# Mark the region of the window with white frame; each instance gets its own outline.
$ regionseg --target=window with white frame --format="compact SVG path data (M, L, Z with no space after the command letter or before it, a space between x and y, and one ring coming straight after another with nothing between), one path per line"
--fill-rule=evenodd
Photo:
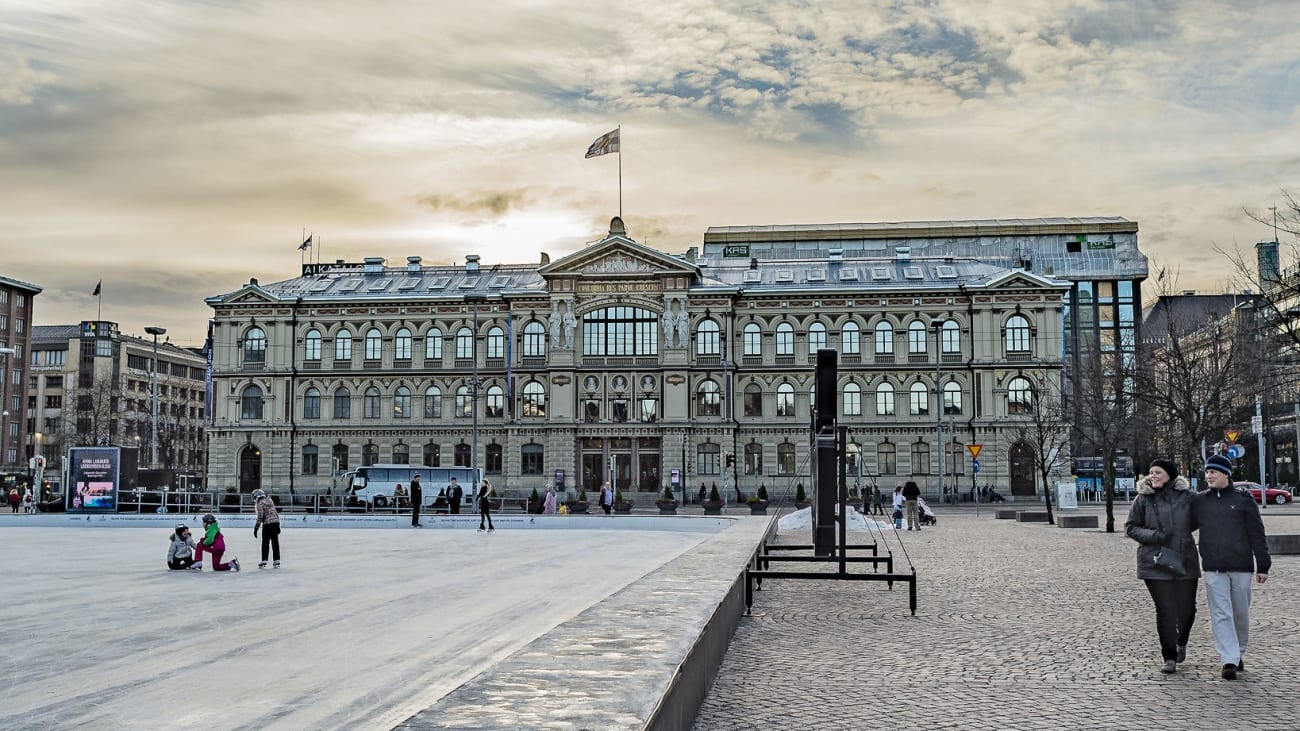
M505 416L505 401L504 390L499 385L493 385L488 387L485 393L485 416L492 418L500 418Z
M717 322L711 319L704 319L699 323L696 333L696 355L703 356L716 356L720 354L720 331Z
M761 356L761 330L758 324L754 323L749 323L744 327L743 334L743 354L746 356Z
M243 348L243 363L265 363L267 343L265 332L259 327L252 327L245 334Z
M948 320L943 323L941 333L941 352L946 354L961 353L961 337L959 324L954 320Z
M410 389L405 386L400 386L394 391L393 408L393 417L396 419L402 419L411 418L412 414L412 397Z
M1031 412L1034 393L1031 383L1026 378L1017 376L1008 383L1007 392L1008 405L1007 414L1026 414Z
M894 404L895 392L893 387L890 383L886 382L878 385L876 389L876 414L879 416L890 416L895 415L895 402Z
M365 334L364 345L364 358L371 361L382 359L382 334L380 330L376 328L372 328Z
M409 360L412 356L412 333L408 328L403 327L396 332L394 340L394 358L401 360Z
M524 385L522 396L522 417L542 417L546 415L546 392L542 384L536 381L531 381Z
M841 352L846 355L856 355L860 354L860 330L856 323L849 321L842 326L841 333Z
M908 328L908 355L925 354L928 352L928 334L925 325L919 321L913 321Z
M850 382L844 385L843 396L843 414L846 416L856 416L861 415L861 389L855 382Z
M348 361L352 359L352 337L351 332L345 329L339 331L335 337L335 343L334 356L335 360Z
M789 323L781 323L776 330L776 356L789 356L794 354L794 329Z
M309 387L304 394L303 407L303 418L311 420L319 419L321 414L321 392L315 387Z
M878 355L892 355L894 352L894 334L892 326L888 321L880 321L875 327L875 348L874 352Z
M909 392L910 411L911 415L925 415L929 414L929 390L922 382L916 382L911 385Z
M436 328L431 328L425 335L425 357L426 361L435 361L440 362L443 356L442 351L443 335L440 329Z
M795 404L795 391L793 386L788 383L783 383L777 386L776 397L776 410L777 416L786 417L794 416Z
M379 387L371 386L364 391L363 396L363 418L370 419L376 419L380 417L380 411L381 393Z
M963 398L961 386L953 380L944 385L943 394L943 413L946 415L958 415L962 414L963 408Z
M441 418L442 409L441 392L439 388L435 386L429 386L425 391L424 396L423 413L425 419L434 419Z
M544 357L546 353L546 331L542 324L536 321L531 321L525 325L523 333L523 357Z
M505 355L505 335L502 328L494 326L490 328L487 334L486 345L486 357L493 359L503 359Z
M827 332L825 325L819 321L815 321L809 326L808 337L808 354L815 355L818 350L826 348Z
M351 410L351 401L350 390L345 387L341 387L333 394L333 418L337 420L349 419Z
M721 392L717 383L711 379L707 379L701 382L697 390L697 416L719 416L721 412Z
M320 361L322 356L322 337L319 330L314 328L307 331L304 341L304 359L307 361Z
M469 327L462 327L457 331L455 341L455 358L458 360L466 360L474 358L474 333Z
M1031 332L1029 320L1021 315L1014 315L1007 320L1005 331L1005 349L1007 353L1030 353L1030 342Z

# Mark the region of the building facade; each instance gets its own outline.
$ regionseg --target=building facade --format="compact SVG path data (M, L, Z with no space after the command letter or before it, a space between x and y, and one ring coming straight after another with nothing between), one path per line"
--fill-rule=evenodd
M851 252L832 245L793 257L742 249L666 254L631 240L617 218L604 239L553 263L483 267L472 254L464 266L424 266L412 256L405 267L388 267L377 257L357 266L342 263L266 286L254 280L234 292L212 297L213 404L208 481L217 488L323 492L335 488L333 476L363 464L386 462L481 466L499 490L522 493L552 483L591 491L608 478L626 495L657 492L675 482L695 493L701 483L751 494L762 484L775 498L809 481L809 424L816 351L824 347L839 351L840 422L850 428L850 473L862 486L915 479L933 495L969 490L974 480L967 446L982 445L980 481L1028 495L1035 491L1032 461L1015 435L1035 395L1058 393L1062 373L1063 299L1071 284L1041 274L958 256L916 256L905 248Z
M42 292L42 287L0 276L0 475L6 488L11 487L19 481L18 476L28 474L28 457L33 456L27 448L31 432L29 415L24 411L24 385L27 381L27 359L30 348L35 296Z
M42 453L46 456L48 474L59 475L69 446L117 446L137 449L137 466L203 474L206 468L206 360L201 354L163 341L157 343L155 368L155 339L120 334L117 322L88 321L75 325L36 326L32 337L31 376L28 388L28 408L40 437ZM153 386L157 379L157 463L153 462L154 433Z

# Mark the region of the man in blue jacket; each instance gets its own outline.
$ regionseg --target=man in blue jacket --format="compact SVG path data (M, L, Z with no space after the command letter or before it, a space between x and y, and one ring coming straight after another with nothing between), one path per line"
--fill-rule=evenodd
M1216 650L1222 659L1222 677L1232 681L1244 667L1243 660L1249 636L1249 610L1253 580L1261 584L1265 583L1271 564L1259 509L1249 491L1233 487L1231 483L1232 466L1227 458L1216 454L1208 459L1205 466L1205 476L1208 490L1197 495L1193 503L1193 526L1199 528L1199 548Z

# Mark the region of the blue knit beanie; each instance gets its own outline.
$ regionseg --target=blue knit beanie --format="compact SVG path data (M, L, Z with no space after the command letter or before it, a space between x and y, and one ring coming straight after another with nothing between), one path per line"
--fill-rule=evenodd
M1205 465L1205 470L1218 470L1226 475L1231 476L1233 468L1229 459L1221 455L1215 455L1208 458Z

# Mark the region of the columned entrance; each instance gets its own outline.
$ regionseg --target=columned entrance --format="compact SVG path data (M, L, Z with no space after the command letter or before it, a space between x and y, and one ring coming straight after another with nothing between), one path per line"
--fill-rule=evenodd
M1014 496L1023 496L1030 497L1036 495L1035 484L1034 450L1030 445L1024 442L1017 442L1009 449L1009 491Z
M627 437L584 437L579 440L579 463L581 467L581 489L591 492L598 491L606 480L611 480L616 490L627 493L636 490L658 492L661 477L660 462L660 439L656 437L631 438Z
M261 469L262 453L260 448L248 443L241 451L239 459L239 489L241 493L249 493L261 487Z

